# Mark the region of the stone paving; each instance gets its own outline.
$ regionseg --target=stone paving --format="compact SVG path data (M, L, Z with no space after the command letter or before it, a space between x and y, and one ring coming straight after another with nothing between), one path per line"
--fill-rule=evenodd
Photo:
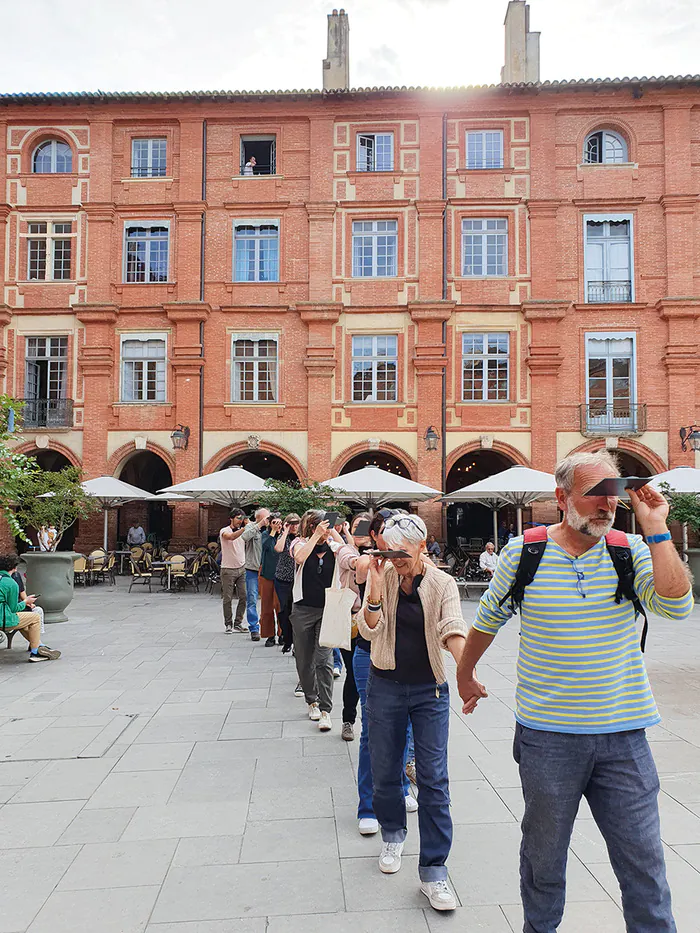
M219 599L203 594L128 593L122 580L116 590L100 586L76 593L70 623L49 628L50 643L64 652L60 662L29 666L18 639L12 651L0 650L0 933L326 933L433 933L447 928L472 933L510 933L521 929L517 873L521 797L511 751L516 624L509 625L494 643L479 674L491 692L474 717L463 717L454 693L450 748L450 775L455 835L448 870L461 905L452 915L435 914L417 889L417 818L411 814L403 867L398 875L383 876L376 867L379 837L360 837L355 826L355 776L358 742L341 742L337 715L332 733L322 735L306 717L305 702L292 696L296 678L293 659L244 636L223 634ZM681 625L652 619L647 658L665 723L650 733L662 780L662 824L679 933L700 929L700 613ZM568 906L561 933L623 933L617 886L601 838L584 803L572 843L568 871ZM473 617L475 603L463 604L466 619Z

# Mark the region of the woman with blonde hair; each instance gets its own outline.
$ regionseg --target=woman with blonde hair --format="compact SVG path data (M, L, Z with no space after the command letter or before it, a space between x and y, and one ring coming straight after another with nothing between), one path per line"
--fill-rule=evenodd
M383 844L378 866L383 873L395 873L401 868L401 856L407 831L402 777L407 724L412 722L419 802L418 818L420 839L419 868L420 888L435 910L453 910L457 901L448 884L446 862L452 839L447 758L449 713L449 691L442 652L446 648L459 663L468 630L462 617L459 593L454 579L436 568L426 553L427 528L417 515L393 515L386 520L381 535L386 548L401 552L390 560L371 556L363 608L358 616L359 633L371 643L371 668L367 685L366 708L374 790L374 811L381 827Z

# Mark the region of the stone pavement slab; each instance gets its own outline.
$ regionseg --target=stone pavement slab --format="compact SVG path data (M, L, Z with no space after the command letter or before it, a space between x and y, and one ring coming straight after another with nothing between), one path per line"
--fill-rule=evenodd
M380 837L359 837L356 825L356 774L360 721L353 744L341 742L338 704L332 733L322 735L293 691L297 679L293 659L242 635L224 636L218 599L205 595L126 594L122 580L117 588L98 586L78 593L71 607L71 621L50 633L64 655L55 665L28 665L20 650L0 651L0 875L5 881L0 909L0 933L324 933L444 933L519 933L522 925L517 871L522 799L512 747L517 624L504 628L479 671L491 694L474 716L464 717L454 688L449 758L455 836L448 871L461 905L452 915L437 915L417 889L418 818L411 813L402 871L386 877L377 870ZM685 624L654 619L646 658L664 722L648 733L661 775L661 821L679 933L697 930L700 902L700 609ZM574 830L569 861L567 909L560 933L623 933L619 893L602 838L584 801ZM471 619L476 604L464 603L465 618ZM26 896L26 878L33 878L32 898ZM336 705L343 681L335 681Z

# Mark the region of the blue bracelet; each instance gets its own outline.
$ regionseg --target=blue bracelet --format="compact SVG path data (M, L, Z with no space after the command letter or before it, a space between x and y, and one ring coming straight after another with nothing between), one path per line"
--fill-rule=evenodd
M662 534L656 534L647 536L646 540L648 544L653 544L660 543L665 541L669 541L673 538L669 530Z

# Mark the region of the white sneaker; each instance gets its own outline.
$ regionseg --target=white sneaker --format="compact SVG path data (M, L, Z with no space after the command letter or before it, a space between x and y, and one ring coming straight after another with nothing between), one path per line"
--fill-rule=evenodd
M333 677L337 679L341 676L341 669L338 667L334 667L333 670Z
M330 731L332 727L332 723L331 718L329 713L323 710L320 714L319 726L319 730L325 732Z
M319 721L322 715L319 707L318 703L312 703L308 705L308 716L311 721Z
M403 841L398 843L383 843L382 850L379 859L379 868L384 873L394 873L398 872L401 866L401 856L404 845Z
M412 813L417 811L419 806L418 802L411 794L407 794L405 798L405 807L407 812Z
M358 822L358 827L360 835L373 835L377 833L379 829L378 821L374 818L360 818Z
M421 882L420 891L427 896L432 907L437 910L454 910L457 906L457 902L455 897L448 884L445 880L431 882Z

